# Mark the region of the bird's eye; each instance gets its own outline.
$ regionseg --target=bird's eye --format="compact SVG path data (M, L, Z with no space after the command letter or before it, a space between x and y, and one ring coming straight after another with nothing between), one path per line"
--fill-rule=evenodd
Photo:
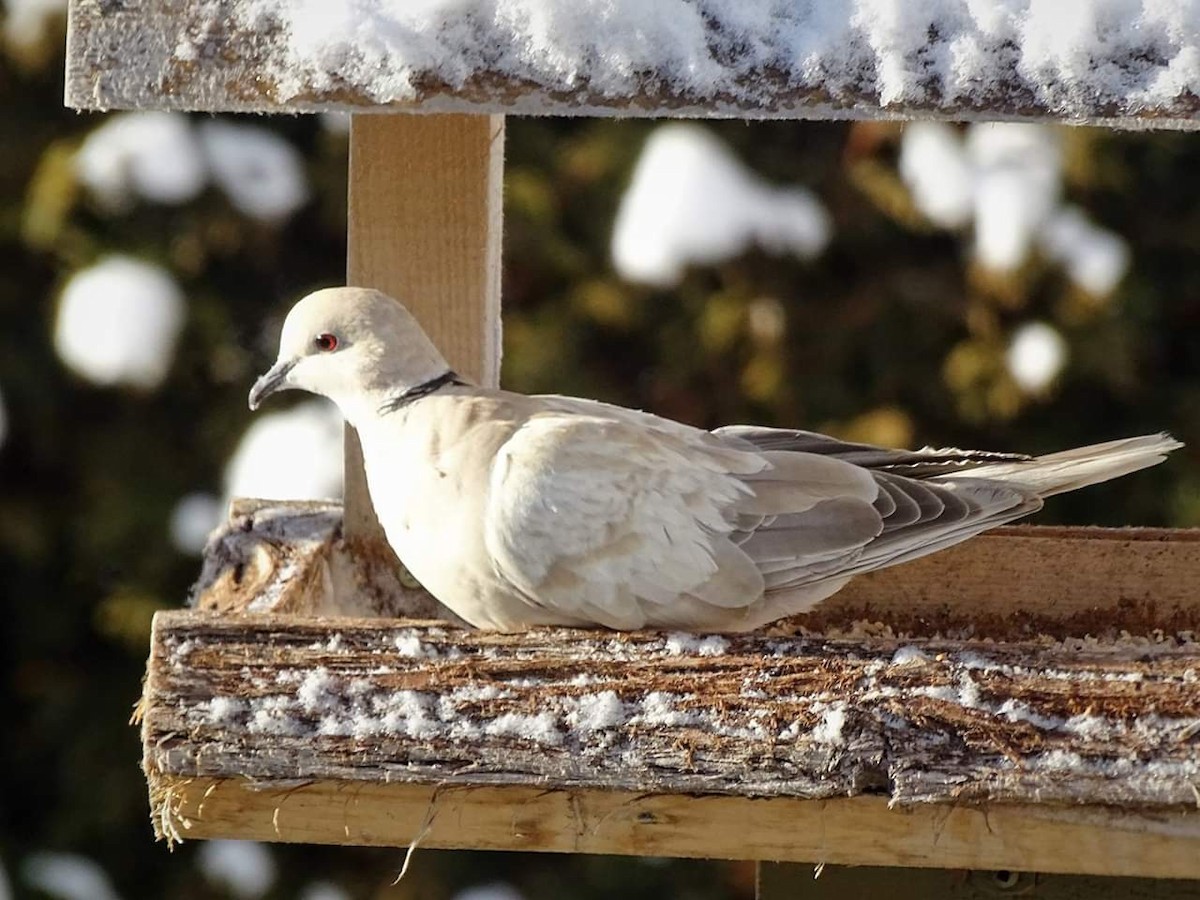
M331 352L337 349L339 343L337 337L330 333L322 333L315 337L314 342L316 349L322 352Z

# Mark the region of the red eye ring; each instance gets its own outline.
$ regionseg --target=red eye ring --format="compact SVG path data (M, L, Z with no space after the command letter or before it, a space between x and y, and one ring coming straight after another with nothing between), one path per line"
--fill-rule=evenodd
M330 333L323 333L316 336L314 340L314 345L316 349L322 352L331 352L337 349L339 343L337 337Z

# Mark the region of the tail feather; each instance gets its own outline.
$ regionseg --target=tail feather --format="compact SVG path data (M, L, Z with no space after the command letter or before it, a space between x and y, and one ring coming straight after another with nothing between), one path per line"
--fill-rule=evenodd
M1159 433L1101 443L1045 455L1028 460L983 465L962 473L946 473L942 478L968 477L997 480L1027 489L1043 497L1047 497L1113 479L1157 464L1165 460L1167 454L1184 446L1168 434Z

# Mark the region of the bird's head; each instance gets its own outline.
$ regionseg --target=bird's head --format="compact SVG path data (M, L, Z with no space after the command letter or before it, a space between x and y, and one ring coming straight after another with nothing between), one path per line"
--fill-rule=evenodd
M269 395L285 389L301 389L333 400L351 423L378 406L382 400L445 373L449 365L401 303L374 289L346 287L316 291L297 302L287 315L281 332L279 356L274 365L256 381L249 395L249 408L256 409Z

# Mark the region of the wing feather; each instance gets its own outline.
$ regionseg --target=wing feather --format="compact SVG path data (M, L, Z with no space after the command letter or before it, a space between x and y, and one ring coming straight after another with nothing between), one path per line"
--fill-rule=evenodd
M534 601L576 615L601 609L608 620L615 618L625 627L638 627L647 620L647 607L670 603L682 596L701 596L709 602L729 607L752 604L762 593L762 577L747 557L723 536L731 530L726 511L739 499L753 494L729 468L752 470L766 466L750 454L725 448L711 454L701 441L690 447L675 434L597 417L553 412L531 417L500 449L493 467L485 519L485 541L499 573Z

